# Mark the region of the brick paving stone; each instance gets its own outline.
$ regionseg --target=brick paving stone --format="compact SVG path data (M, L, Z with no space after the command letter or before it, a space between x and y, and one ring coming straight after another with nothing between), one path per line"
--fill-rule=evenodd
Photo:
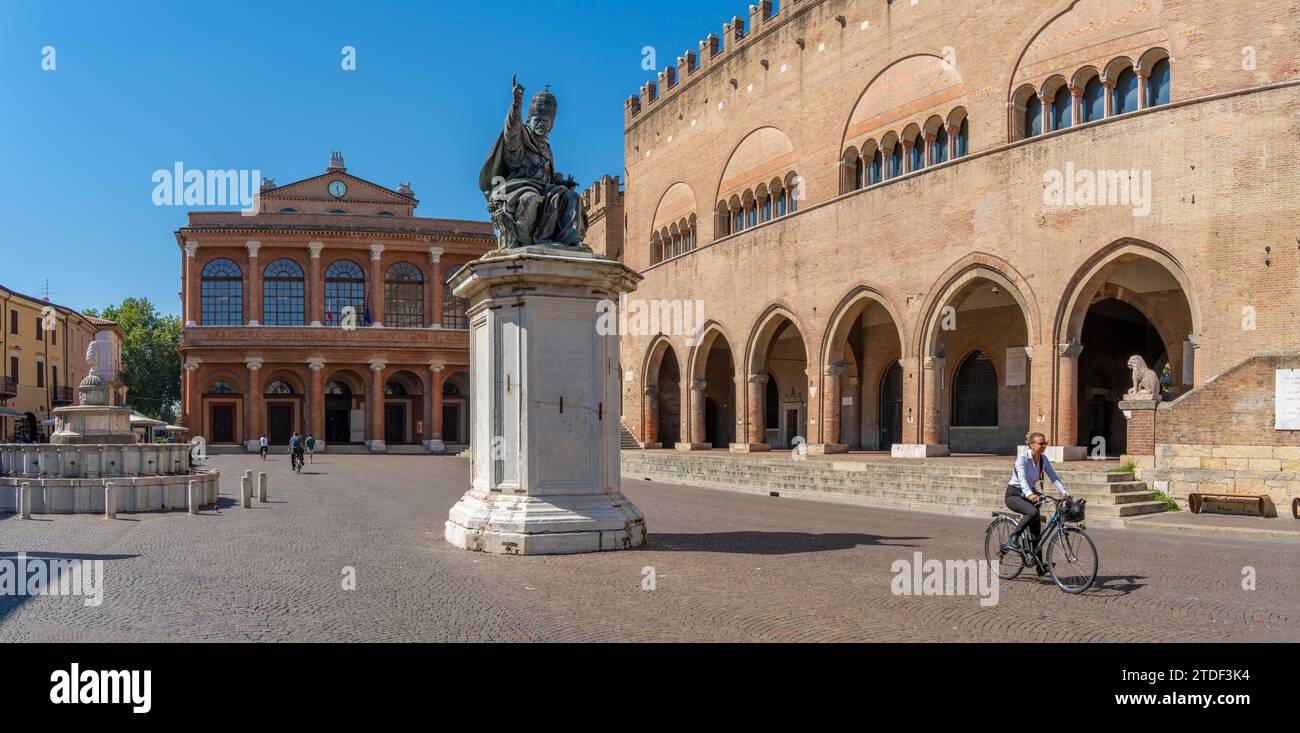
M105 558L105 603L88 609L77 598L0 598L0 641L1006 641L1016 638L1082 641L1300 641L1300 543L1090 528L1101 557L1100 587L1080 597L1064 594L1048 581L1024 578L1000 584L998 605L986 609L972 596L894 596L891 564L920 550L927 560L979 559L986 520L828 503L628 480L624 491L646 512L651 541L644 549L580 556L504 557L458 550L441 539L446 512L468 486L469 461L455 457L322 455L299 476L290 472L286 458L231 455L210 458L222 471L222 507L194 518L182 513L122 515L114 523L94 516L51 515L30 522L0 514L0 555L53 553ZM245 467L269 472L273 502L244 510L237 508L238 479ZM342 590L342 568L356 568L357 591ZM1245 566L1255 568L1257 589L1241 589ZM654 567L656 590L642 590L643 568Z

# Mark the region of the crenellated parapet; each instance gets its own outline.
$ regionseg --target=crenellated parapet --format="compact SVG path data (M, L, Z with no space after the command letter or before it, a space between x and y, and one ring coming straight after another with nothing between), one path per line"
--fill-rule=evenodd
M638 117L688 81L706 71L777 23L794 16L804 7L816 5L819 0L784 0L782 11L774 14L772 0L763 0L757 4L749 5L748 18L735 16L723 25L721 36L710 34L698 43L698 52L689 50L677 57L675 66L667 66L658 72L656 79L649 81L625 101L625 126L629 126Z

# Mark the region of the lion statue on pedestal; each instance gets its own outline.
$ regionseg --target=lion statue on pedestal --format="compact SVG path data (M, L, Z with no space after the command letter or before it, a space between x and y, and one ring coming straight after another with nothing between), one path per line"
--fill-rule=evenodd
M1127 363L1131 370L1133 386L1125 395L1126 399L1160 399L1160 387L1157 373L1147 365L1142 357L1138 355L1130 356Z

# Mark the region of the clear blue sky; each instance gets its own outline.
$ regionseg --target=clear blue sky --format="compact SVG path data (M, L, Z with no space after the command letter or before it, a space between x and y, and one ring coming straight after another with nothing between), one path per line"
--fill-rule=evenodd
M591 0L471 2L330 2L141 2L0 0L0 285L41 296L48 277L51 300L76 308L102 307L128 296L147 296L165 313L178 313L180 255L172 232L184 224L186 208L153 206L151 174L181 161L192 169L258 169L281 184L323 172L331 150L343 150L350 173L393 187L409 180L421 202L419 215L485 219L476 178L509 103L511 74L517 72L530 95L549 82L560 100L560 113L552 140L560 170L587 185L605 173L622 174L622 101L654 74L642 69L642 47L653 45L661 68L748 7L744 0L678 0L674 3ZM356 47L357 71L341 70L341 48ZM57 70L42 71L42 48L54 46Z

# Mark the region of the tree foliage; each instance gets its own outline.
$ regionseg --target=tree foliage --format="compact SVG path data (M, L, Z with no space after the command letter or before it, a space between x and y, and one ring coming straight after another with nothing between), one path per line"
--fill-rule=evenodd
M85 311L86 315L111 320L117 323L123 334L121 357L124 367L121 378L128 389L127 402L136 410L153 418L171 422L175 421L181 393L181 372L178 347L181 331L180 317L161 315L148 298L127 297L118 305L110 305L99 312L93 309Z

